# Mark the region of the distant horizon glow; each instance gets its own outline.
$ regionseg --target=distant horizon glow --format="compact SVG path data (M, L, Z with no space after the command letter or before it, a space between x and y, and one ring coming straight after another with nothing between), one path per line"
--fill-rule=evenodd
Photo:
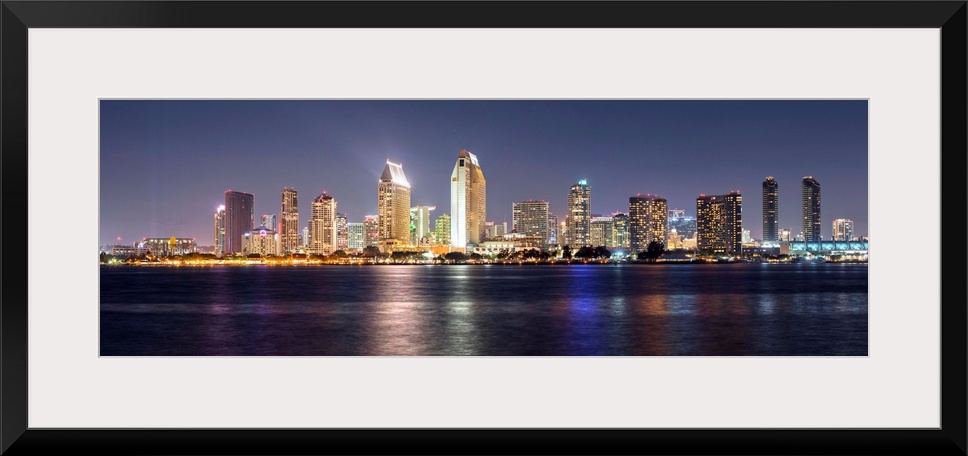
M761 183L772 175L779 185L779 227L799 234L801 178L813 175L821 185L821 232L824 239L831 237L833 219L853 219L855 236L868 234L867 155L867 100L748 100L382 100L102 100L100 106L100 244L107 245L129 239L164 237L197 238L200 245L213 245L213 215L224 202L226 188L254 195L255 214L280 214L282 188L293 187L299 194L300 232L307 224L316 189L327 188L351 222L376 213L377 183L386 163L400 164L412 189L412 206L450 206L449 182L454 160L462 148L475 154L487 180L487 220L511 223L512 202L544 200L562 222L570 185L591 185L591 214L628 213L628 197L641 194L664 195L670 207L695 218L697 197L739 191L744 197L743 228L762 240Z

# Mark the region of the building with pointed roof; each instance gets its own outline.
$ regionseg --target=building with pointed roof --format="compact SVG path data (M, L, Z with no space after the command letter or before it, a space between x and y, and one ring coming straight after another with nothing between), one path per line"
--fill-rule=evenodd
M460 149L451 178L451 245L455 247L464 248L469 244L478 244L486 238L486 181L476 156L468 150Z
M395 164L388 160L378 183L378 212L377 216L378 228L378 240L381 244L387 241L393 241L397 245L408 245L410 241L410 225L411 187L402 168L402 164Z

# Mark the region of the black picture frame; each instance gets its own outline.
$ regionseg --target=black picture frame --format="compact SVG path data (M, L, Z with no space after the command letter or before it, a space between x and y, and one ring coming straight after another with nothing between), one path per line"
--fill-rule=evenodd
M201 1L195 2L3 1L0 10L2 29L2 74L0 78L2 213L19 220L27 211L27 30L36 27L513 27L666 27L941 28L941 171L942 202L941 239L949 239L941 262L942 315L941 330L941 427L937 429L679 429L292 429L286 430L208 429L71 430L27 428L27 413L27 245L24 227L0 223L9 232L0 254L2 269L0 348L0 452L11 455L92 453L101 455L196 454L682 454L966 454L966 316L965 257L966 128L966 1L801 1L573 2L327 2Z

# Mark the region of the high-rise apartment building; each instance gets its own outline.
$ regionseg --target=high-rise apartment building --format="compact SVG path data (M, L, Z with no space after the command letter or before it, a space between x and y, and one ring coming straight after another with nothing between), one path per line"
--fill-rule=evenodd
M410 241L410 225L411 187L402 168L402 165L393 163L388 160L378 183L378 212L377 216L378 228L378 241L382 243L388 241L397 244L408 245Z
M778 240L781 242L793 242L793 232L792 228L783 228L779 230L779 236Z
M802 230L805 242L821 242L821 205L820 184L811 176L805 176L802 181Z
M640 195L629 197L629 233L630 239L629 248L634 252L640 252L646 250L650 242L656 241L664 246L667 244L668 222L669 213L667 199L654 195Z
M242 253L242 242L244 234L252 230L254 223L254 195L247 193L229 190L224 193L225 219L225 245L224 254L231 254Z
M348 238L348 250L355 251L361 251L366 247L365 240L365 226L363 222L350 222L347 224Z
M762 206L763 228L763 241L768 242L775 242L779 240L778 223L778 184L772 176L767 176L762 185Z
M336 228L337 232L336 239L336 250L341 250L345 252L348 248L348 221L346 213L337 213L336 218Z
M608 247L612 242L614 236L613 223L613 218L610 216L599 216L590 218L590 228L589 233L590 245L597 247L602 246Z
M559 224L557 215L549 212L548 217L548 245L558 245L559 241Z
M549 245L549 203L545 201L533 200L527 200L512 203L512 230L518 234L529 236L538 236L541 240L542 247Z
M225 250L226 231L225 206L221 205L217 209L214 215L214 254L219 257L220 257L224 254Z
M374 215L366 215L363 222L364 228L364 247L374 247L378 246L379 240L379 233L378 216Z
M308 249L308 248L310 244L309 227L307 226L303 228L302 232L301 247Z
M312 202L310 223L309 228L310 244L309 251L313 253L328 255L333 253L337 248L337 226L336 222L337 210L337 201L325 191Z
M629 216L627 214L620 212L616 212L612 214L612 239L610 244L606 246L613 248L626 249L630 248Z
M436 244L443 245L451 245L451 218L449 214L442 214L436 218L435 222L434 235Z
M832 227L832 240L837 241L849 241L853 240L854 222L850 219L834 219Z
M260 227L268 228L274 231L278 228L277 223L277 218L276 214L263 214L260 219Z
M586 180L582 179L577 183L571 186L568 194L567 211L565 223L566 229L566 244L570 246L574 249L590 245L590 222L591 216L590 207L590 188Z
M299 247L298 239L299 235L298 195L296 190L289 187L285 187L282 192L281 201L280 224L278 228L279 232L281 247L281 253L288 253L296 251Z
M462 148L458 155L451 178L451 244L456 247L464 248L469 244L477 245L486 238L486 182L477 158L474 154Z
M700 251L710 253L730 253L737 254L742 252L742 197L740 193L735 191L725 195L701 195L697 199L697 247Z
M411 245L420 245L429 241L429 237L432 230L430 212L436 209L436 206L416 206L411 208L410 212L411 224L412 228L411 233Z

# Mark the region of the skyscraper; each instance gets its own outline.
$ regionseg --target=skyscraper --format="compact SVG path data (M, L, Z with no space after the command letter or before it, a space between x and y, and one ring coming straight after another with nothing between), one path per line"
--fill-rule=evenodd
M854 222L850 219L836 219L833 221L832 232L832 240L837 241L851 241L853 237L854 227L853 228Z
M557 245L559 241L559 232L558 234L559 226L558 219L557 215L549 212L548 217L548 245Z
M388 160L378 183L378 242L391 241L395 243L405 245L409 244L410 232L410 224L411 190L410 185L402 169L402 165L393 163Z
M463 248L470 244L479 244L486 236L486 182L477 158L474 154L461 148L451 176L451 241L453 246Z
M629 218L627 214L620 212L616 212L612 214L613 226L613 237L609 247L625 249L630 249Z
M336 218L336 229L337 233L336 238L336 250L341 250L345 252L348 248L348 221L346 213L337 213Z
M224 254L231 254L242 253L242 240L245 233L252 230L254 223L254 195L246 193L229 190L224 193L225 203L225 245Z
M575 249L590 245L590 188L586 180L582 179L577 183L571 186L568 195L568 205L565 223L566 227L565 240L565 244L570 246Z
M366 215L363 222L364 228L364 248L371 246L375 247L378 246L379 238L379 228L376 215Z
M425 238L429 238L432 228L430 224L430 212L436 209L436 206L416 206L411 209L411 223L413 227L411 242L414 245L419 245L424 242Z
M299 247L298 239L299 235L298 195L296 190L286 186L282 191L281 200L280 225L278 226L281 245L281 253L285 254L296 251Z
M612 216L597 216L590 219L590 234L589 232L590 245L598 247L599 246L609 247L614 236L614 222Z
M725 195L701 195L697 199L697 248L701 251L709 253L732 253L737 254L742 252L742 197L740 193L735 191Z
M226 223L225 216L225 205L220 205L214 215L214 254L219 257L221 257L225 250Z
M269 229L275 232L276 229L278 229L277 222L277 216L274 214L263 214L260 219L260 227L264 227Z
M451 218L449 214L442 214L436 218L434 230L435 242L440 245L451 245Z
M542 247L549 245L549 203L545 201L533 200L527 200L525 201L512 203L512 230L519 234L530 236L538 236L541 240Z
M667 246L668 220L669 213L667 199L653 195L642 196L641 194L629 198L629 248L634 252L645 251L649 243L655 241Z
M821 205L820 184L811 176L805 176L802 181L802 230L805 242L821 242Z
M763 241L768 242L775 242L779 240L778 225L778 185L772 176L767 176L765 180L762 184L762 193Z
M309 252L327 255L333 253L336 249L337 234L336 217L337 204L336 200L324 192L313 201L309 228L310 242Z

